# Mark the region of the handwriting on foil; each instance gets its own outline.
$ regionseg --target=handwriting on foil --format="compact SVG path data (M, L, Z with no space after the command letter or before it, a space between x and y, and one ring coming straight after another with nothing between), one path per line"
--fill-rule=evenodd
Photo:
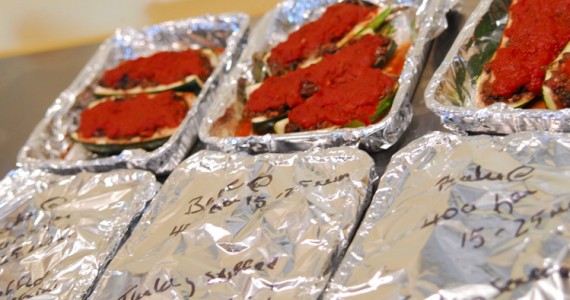
M14 217L7 219L0 231L0 235L6 235L6 237L0 239L0 267L7 264L12 260L20 260L31 253L40 249L47 248L65 241L75 232L71 227L68 221L72 218L67 212L59 216L52 210L60 205L69 202L65 197L52 197L40 203L41 213L35 210L31 210L20 212ZM31 240L27 237L33 233L38 236L38 240Z
M530 178L535 169L529 166L520 166L509 171L505 172L497 172L486 170L481 165L475 164L466 169L465 173L457 178L451 175L447 175L438 180L438 181L435 185L441 192L449 188L458 182L477 182L486 181L509 182L521 182Z
M251 259L244 260L237 263L231 268L226 269L225 267L218 271L211 271L204 273L208 278L208 284L212 284L224 282L228 281L240 273L251 270L263 271L267 269L273 270L278 261L278 257L275 257L274 259L268 262L260 261L255 261Z
M190 298L194 295L196 287L194 282L186 277L183 281L178 281L174 278L169 277L164 279L162 278L156 278L153 283L151 287L147 288L140 289L138 284L131 287L123 294L116 300L138 300L146 298L150 298L157 295L167 292L174 288L181 290L182 296L186 299Z
M143 288L138 284L131 286L122 294L116 300L139 300L156 297L161 294L170 292L172 289L176 289L177 293L185 299L189 299L194 296L199 285L198 283L202 283L206 285L216 284L230 281L234 277L243 272L253 272L257 271L261 272L274 269L278 261L278 256L269 261L248 259L240 261L231 267L224 267L220 270L214 271L209 271L204 274L204 280L195 281L186 277L181 280L167 276L156 278Z
M8 282L7 287L0 287L0 297L6 297L6 299L27 299L45 294L57 289L60 285L56 282L45 282L45 277L49 274L49 270L43 277L36 278L32 278L31 274L28 272L22 275L19 275L18 279L14 279Z
M300 180L293 186L285 188L272 199L265 190L272 188L273 179L273 175L261 175L249 181L245 181L240 179L236 179L227 184L223 187L213 196L201 195L194 197L187 202L187 207L184 211L184 215L188 216L201 213L214 214L242 203L254 210L262 209L269 203L273 201L286 199L295 193L302 191L308 188L318 188L345 181L351 178L348 172L340 175L324 179L304 179ZM190 222L181 223L173 227L169 235L174 237L183 232L191 226ZM235 194L243 191L243 189L252 194L240 196ZM228 193L234 191L233 196Z

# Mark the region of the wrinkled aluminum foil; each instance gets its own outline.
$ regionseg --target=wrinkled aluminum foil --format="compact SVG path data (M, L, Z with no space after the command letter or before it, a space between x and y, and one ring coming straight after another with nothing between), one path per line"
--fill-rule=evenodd
M99 174L80 173L73 176L60 176L39 171L27 171L21 169L10 172L0 183L0 299L27 299L37 295L37 299L81 299L88 294L97 277L116 251L134 218L140 215L146 204L156 193L159 187L153 174L145 171L124 170L111 173Z
M441 65L434 74L425 92L426 106L440 117L445 127L455 132L462 133L472 132L479 133L507 134L523 131L531 131L536 130L558 132L570 132L570 110L566 109L555 111L544 109L522 109L512 108L503 103L496 103L485 108L475 106L476 86L476 81L481 72L484 65L492 56L497 48L507 21L510 0L482 0L462 29Z
M393 156L363 221L341 264L328 287L324 299L567 299L570 295L570 201L570 135L547 133L521 133L505 137L462 137L436 132L415 141Z
M165 174L170 172L186 157L197 138L199 124L210 102L206 101L207 95L217 84L223 74L228 72L235 63L243 46L243 38L249 24L249 17L243 14L234 14L210 15L188 19L166 22L138 29L132 28L122 28L117 30L114 35L102 43L94 55L67 89L60 94L33 132L18 155L18 165L22 167L46 169L61 174L69 174L84 170L100 172L118 168L139 168L149 170L157 174ZM226 51L219 57L220 62L204 85L193 106L174 134L160 147L152 151L146 151L142 149L126 150L117 155L103 156L92 153L70 139L70 134L77 129L81 112L94 97L82 97L82 93L88 86L93 86L104 71L113 67L121 61L149 55L161 51L173 51L185 49L190 47L204 48L223 47Z
M323 290L355 230L357 221L369 203L376 177L372 159L364 152L348 147L294 154L270 154L251 156L244 153L227 154L204 150L190 157L174 170L130 237L111 262L92 294L92 299L138 299L145 297L156 299L315 299Z
M397 7L410 7L406 12L400 12L398 20L402 26L396 26L403 36L411 35L413 39L412 46L408 52L405 65L399 81L399 88L389 113L382 121L366 127L358 128L346 128L296 133L241 137L227 137L215 136L210 133L214 123L236 100L237 81L245 77L250 84L254 83L252 57L255 52L266 51L281 41L285 40L288 34L310 20L314 20L324 12L326 6L341 0L318 0L306 1L284 0L273 10L265 15L255 26L248 38L248 43L236 67L212 95L215 102L207 113L199 131L200 139L211 148L226 151L247 151L251 153L274 152L289 152L308 149L314 147L325 147L361 144L366 150L375 152L388 148L396 142L411 122L412 112L410 101L420 77L429 49L430 41L439 35L447 26L445 15L457 0L437 0L433 1L421 0L380 0L368 1L376 4L385 3Z

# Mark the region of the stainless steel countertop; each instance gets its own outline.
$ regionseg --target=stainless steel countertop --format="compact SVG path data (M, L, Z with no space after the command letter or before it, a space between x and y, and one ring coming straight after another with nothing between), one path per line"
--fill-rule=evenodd
M48 108L62 91L71 83L84 65L96 51L98 44L69 48L60 50L0 59L0 127L0 179L10 170L16 168L16 158L19 150L24 144L38 122L42 119ZM446 131L442 126L438 117L425 107L424 91L432 75L440 64L469 15L480 1L474 0L464 0L455 10L448 14L449 28L438 37L433 43L423 73L412 100L414 115L411 125L397 144L385 151L371 154L376 162L377 171L382 174L392 155L411 141L429 132L436 131ZM193 149L192 153L204 148L203 144L198 142Z

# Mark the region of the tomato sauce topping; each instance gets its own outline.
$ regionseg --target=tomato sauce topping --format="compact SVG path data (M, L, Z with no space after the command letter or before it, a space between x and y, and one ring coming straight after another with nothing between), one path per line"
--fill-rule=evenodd
M149 137L153 135L159 128L177 128L186 115L188 108L187 102L176 99L174 92L168 91L163 93L147 95L148 94L142 94L116 101L105 101L83 111L80 118L79 132L82 137L87 138L94 137L102 135L112 139L134 137L134 136Z
M268 61L274 63L284 66L297 61L302 60L317 52L320 47L331 42L336 42L343 38L357 24L365 20L371 13L375 12L378 8L370 7L366 7L354 4L344 3L340 3L328 7L322 16L318 19L312 22L308 23L289 35L287 40L279 44L272 49Z
M496 79L492 84L492 95L508 98L521 91L521 88L537 95L540 94L545 74L545 66L551 63L570 39L570 0L519 0L509 8L509 21L513 23L505 30L503 39L507 39L507 46L498 49L493 60L487 66Z
M302 88L304 82L309 82L316 86L321 90L342 81L358 79L358 72L363 69L372 68L376 59L375 54L378 48L389 44L390 40L384 37L373 35L366 35L355 43L345 47L333 54L328 54L324 56L321 62L310 66L304 69L299 69L280 77L271 77L266 79L261 86L251 94L245 108L250 112L264 112L268 110L280 108L284 106L292 108L303 103Z
M130 88L142 84L150 85L169 84L182 80L188 76L195 75L204 80L210 73L212 68L206 55L198 50L188 49L188 50L177 52L160 52L148 57L141 57L136 59L123 62L116 67L105 72L100 82L102 86L110 87L118 89Z
M393 92L394 81L381 70L372 68L366 68L358 70L347 69L348 76L343 76L338 83L318 92L302 104L292 109L288 115L290 122L307 129L318 128L321 123L333 125L344 125L354 120L358 120L369 126L372 116L376 113L376 109L380 100Z
M242 137L249 136L253 130L251 119L242 119L238 124L235 134L238 137Z

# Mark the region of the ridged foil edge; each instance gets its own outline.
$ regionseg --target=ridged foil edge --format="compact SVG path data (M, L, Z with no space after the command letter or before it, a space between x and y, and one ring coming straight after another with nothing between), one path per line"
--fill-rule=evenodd
M40 294L32 299L82 299L88 295L106 266L120 246L133 223L136 218L142 214L146 204L154 197L160 187L153 174L142 170L121 170L107 173L97 174L83 172L71 176L67 175L59 175L40 170L15 169L10 171L0 183L0 218L6 220L13 212L33 200L37 195L55 188L63 189L61 196L66 196L65 192L79 196L84 196L95 189L99 188L111 190L114 184L137 183L132 189L133 195L128 197L131 201L121 210L129 215L113 215L114 221L131 218L120 223L116 222L112 225L118 230L115 235L102 233L94 236L106 239L106 247L100 250L100 241L86 240L86 242L97 242L97 249L93 249L89 243L83 244L84 240L75 242L72 252L66 242L57 246L61 248L59 255L56 247L52 246L50 252L44 258L51 264L47 268L48 273L56 269L62 260L66 260L65 264L73 268L61 270L61 273L46 275L40 278L32 278L33 286L28 287L28 292L39 292L37 282L47 279L54 280L61 274L65 276L79 271L81 274L73 279L57 283L61 286L49 293ZM38 248L34 253L23 256L18 263L25 266L33 275L38 275L37 271L43 269L40 265L46 263L39 254L46 249ZM79 267L73 265L66 256L77 255L76 251L80 250L81 244L91 251L90 256L96 259L97 268L93 269L91 264L85 264ZM2 267L3 272L12 271L9 267L14 263ZM87 217L81 219L84 227L90 221ZM15 244L3 249L12 249ZM82 189L77 190L79 182ZM23 280L23 285L29 284ZM9 294L0 294L5 296Z
M482 0L467 21L441 64L432 77L425 92L425 99L427 107L442 119L443 126L457 133L464 134L468 132L498 134L507 134L524 131L535 131L570 132L570 108L556 111L529 109L518 109L512 108L503 103L496 103L485 108L475 107L471 98L464 100L468 103L455 103L454 95L440 91L445 84L460 89L464 87L458 86L453 78L456 71L455 62L464 65L468 65L467 59L476 52L481 54L484 50L474 45L467 47L468 42L474 38L475 31L484 16L489 13L492 5L507 5L510 0ZM489 14L491 22L505 23L506 15L506 10L503 15ZM496 39L501 36L490 36L481 38ZM469 88L473 96L475 82ZM465 51L464 55L459 54Z
M341 259L357 229L358 224L370 202L378 178L372 159L362 150L347 148L320 149L292 154L264 154L253 156L242 152L230 154L209 150L203 150L191 156L175 169L141 219L130 238L115 258L123 269L115 269L112 261L89 299L114 298L118 296L117 291L128 299L148 293L152 297L178 297L192 291L190 299L210 299L221 292L215 282L201 287L203 279L190 277L194 282L191 288L186 286L182 277L188 275L194 264L201 269L206 265L218 266L219 261L204 261L204 257L214 256L214 260L228 261L239 259L245 261L255 250L267 257L276 254L285 255L277 266L272 275L249 273L229 277L230 284L249 288L243 291L235 290L239 299L253 299L241 293L268 292L269 286L273 296L280 297L280 292L285 293L294 288L308 292L307 299L315 298L320 295ZM145 250L149 255L164 254L164 259L148 273L142 271L146 257L135 257L138 245L159 245L161 237L151 238L159 233L169 233L171 228L153 229L153 223L173 220L172 207L180 207L180 199L189 199L185 186L191 185L200 173L207 172L229 174L230 178L243 178L229 185L246 185L246 180L255 179L256 174L276 175L271 172L284 165L295 173L294 182L303 179L303 172L311 174L310 178L314 179L325 174L333 176L351 170L345 163L359 166L356 178L349 177L353 183L350 188L337 190L341 198L350 198L347 194L350 190L352 196L360 195L360 201L348 206L355 209L354 224L345 223L350 217L335 220L329 228L321 227L312 239L302 239L300 243L290 243L287 232L293 230L301 236L306 236L313 229L293 223L277 230L264 227L263 235L256 230L245 233L243 228L229 230L231 239L219 236L220 230L231 228L231 224L252 216L258 211L245 212L243 208L233 206L230 217L211 215L196 219L186 218L176 218L177 222L198 222L199 234L191 232L193 237L209 236L216 237L216 243L193 245L190 239L179 236L167 237L169 242ZM302 199L312 199L311 204L299 204L298 208L306 205L324 208L311 208L307 211L292 211L292 215L302 212L304 216L302 220L320 211L328 217L314 215L310 220L331 218L327 211L336 208L346 208L345 215L351 210L340 202L333 203L336 192L319 194L321 187L311 187L307 189L316 195L310 197L296 195ZM279 185L260 189L256 194L266 195L273 201L287 201L278 198L284 195L278 191L288 184L278 184L275 177L272 183ZM313 263L303 253L317 259L324 258L317 265L326 264L326 269L295 269L296 264ZM325 239L335 227L340 231L346 231L345 240ZM326 258L306 252L309 245L319 248L319 253L335 248ZM277 208L291 208L290 204L274 207L270 215L268 210L263 217L271 220L279 214ZM223 193L213 185L200 191L204 196ZM163 281L172 278L171 285L166 284L164 289L157 289L153 276ZM208 254L191 263L197 249ZM227 193L224 197L232 198L234 191L243 196L243 192L226 188ZM260 160L268 164L267 173L261 172ZM228 252L227 247L247 247L245 249ZM227 178L217 183L221 186L232 180ZM304 274L299 277L286 277L299 273ZM337 214L344 210L333 210L331 214ZM315 244L317 240L327 241L322 244ZM185 264L173 263L184 259ZM245 283L255 279L257 284ZM261 223L283 222L275 220ZM213 203L221 206L221 200ZM340 228L341 223L349 228ZM319 223L310 222L311 227ZM244 246L251 242L255 245ZM199 288L208 290L199 292ZM225 220L222 227L220 220ZM265 232L272 230L271 234Z
M303 24L308 13L302 4L296 4L297 0L284 0L273 10L265 15L255 27L249 37L248 45L242 54L237 66L221 85L219 89L214 93L215 103L208 112L200 128L199 134L200 138L210 148L228 152L235 151L246 151L252 153L275 152L287 152L305 150L315 147L325 147L357 145L361 145L368 151L377 152L388 148L397 142L409 125L413 116L410 100L413 95L427 57L431 40L438 36L447 26L445 15L457 1L443 0L430 1L416 0L401 1L381 0L369 1L377 4L382 3L412 4L416 9L416 20L418 24L417 35L407 55L404 68L399 80L400 86L388 115L381 122L362 128L350 128L322 131L314 131L288 134L241 137L217 137L209 134L213 124L224 112L225 108L235 101L235 88L238 79L248 72L252 54L257 51L267 48L269 36L272 32L282 31L282 24ZM338 0L319 0L306 3L309 8L339 2Z
M199 125L207 109L211 105L211 101L207 101L209 93L216 88L220 80L234 65L243 47L244 38L247 34L249 23L249 17L242 13L228 13L216 15L208 15L180 20L170 21L144 27L139 29L127 27L117 29L114 35L104 41L68 88L63 91L49 108L44 117L34 129L24 146L18 154L17 166L27 168L41 168L60 174L72 174L82 170L98 172L121 168L137 168L149 170L157 174L166 174L173 170L187 155L197 139ZM227 46L223 54L219 59L220 63L205 83L193 106L174 134L161 147L149 152L140 149L126 150L117 155L92 159L68 160L61 159L45 154L44 147L49 147L47 141L68 143L67 132L63 132L58 128L61 116L69 112L76 100L76 96L87 86L92 83L103 69L106 62L112 51L121 48L123 39L130 39L143 35L146 42L159 44L160 48L165 46L160 44L162 36L156 34L157 28L167 31L171 28L186 26L191 30L192 26L200 26L205 29L216 28L216 24L220 27L232 27L231 34L227 40ZM176 47L176 42L166 40L172 47Z
M340 299L352 297L366 299L367 293L375 288L371 284L387 283L386 278L370 278L369 282L363 285L346 287L345 283L354 275L352 268L361 264L372 253L366 253L362 248L363 242L387 213L391 211L391 206L404 190L405 183L417 168L428 169L435 155L446 153L463 144L470 144L473 148L482 147L489 147L495 150L507 153L518 159L528 162L540 162L544 165L555 165L558 160L566 162L570 152L570 135L561 133L537 132L526 132L503 136L461 136L450 133L432 132L410 143L394 155L380 181L369 208L348 250L326 290L323 299ZM504 297L522 299L521 291L515 290L519 285L531 282L523 278L513 279L509 282L498 282L498 288L475 284L456 287L449 287L426 299L477 299L494 299L499 296ZM547 283L564 289L558 291L538 287L529 299L559 299L559 297L567 297L570 291L564 281L553 280ZM406 289L410 284L407 276L393 276L392 280L401 283L402 289ZM557 157L554 161L540 159L541 152ZM401 290L395 289L391 295L398 299L416 299L413 297L396 297ZM441 281L436 275L430 277L426 275L425 281L434 280L434 284ZM515 252L522 251L510 244L511 248L503 244L505 252L508 248ZM560 266L560 275L570 271ZM558 147L565 148L564 154L558 154ZM434 286L424 285L415 287L427 289ZM447 244L440 235L441 242L440 247ZM443 253L441 260L451 259ZM545 249L562 246L553 244ZM567 261L567 257L559 257L560 261ZM434 267L446 269L442 264ZM564 213L563 206L557 213ZM542 272L538 277L547 278ZM505 290L496 294L501 287ZM502 260L496 264L505 264ZM525 264L525 270L531 267ZM467 261L463 267L471 263ZM515 254L514 260L519 260ZM565 249L570 247L568 242ZM546 272L546 265L544 270L537 270ZM566 235L567 242L570 236ZM520 244L527 243L521 240ZM479 254L486 256L485 252ZM568 167L569 163L563 163ZM453 169L452 164L448 168Z

